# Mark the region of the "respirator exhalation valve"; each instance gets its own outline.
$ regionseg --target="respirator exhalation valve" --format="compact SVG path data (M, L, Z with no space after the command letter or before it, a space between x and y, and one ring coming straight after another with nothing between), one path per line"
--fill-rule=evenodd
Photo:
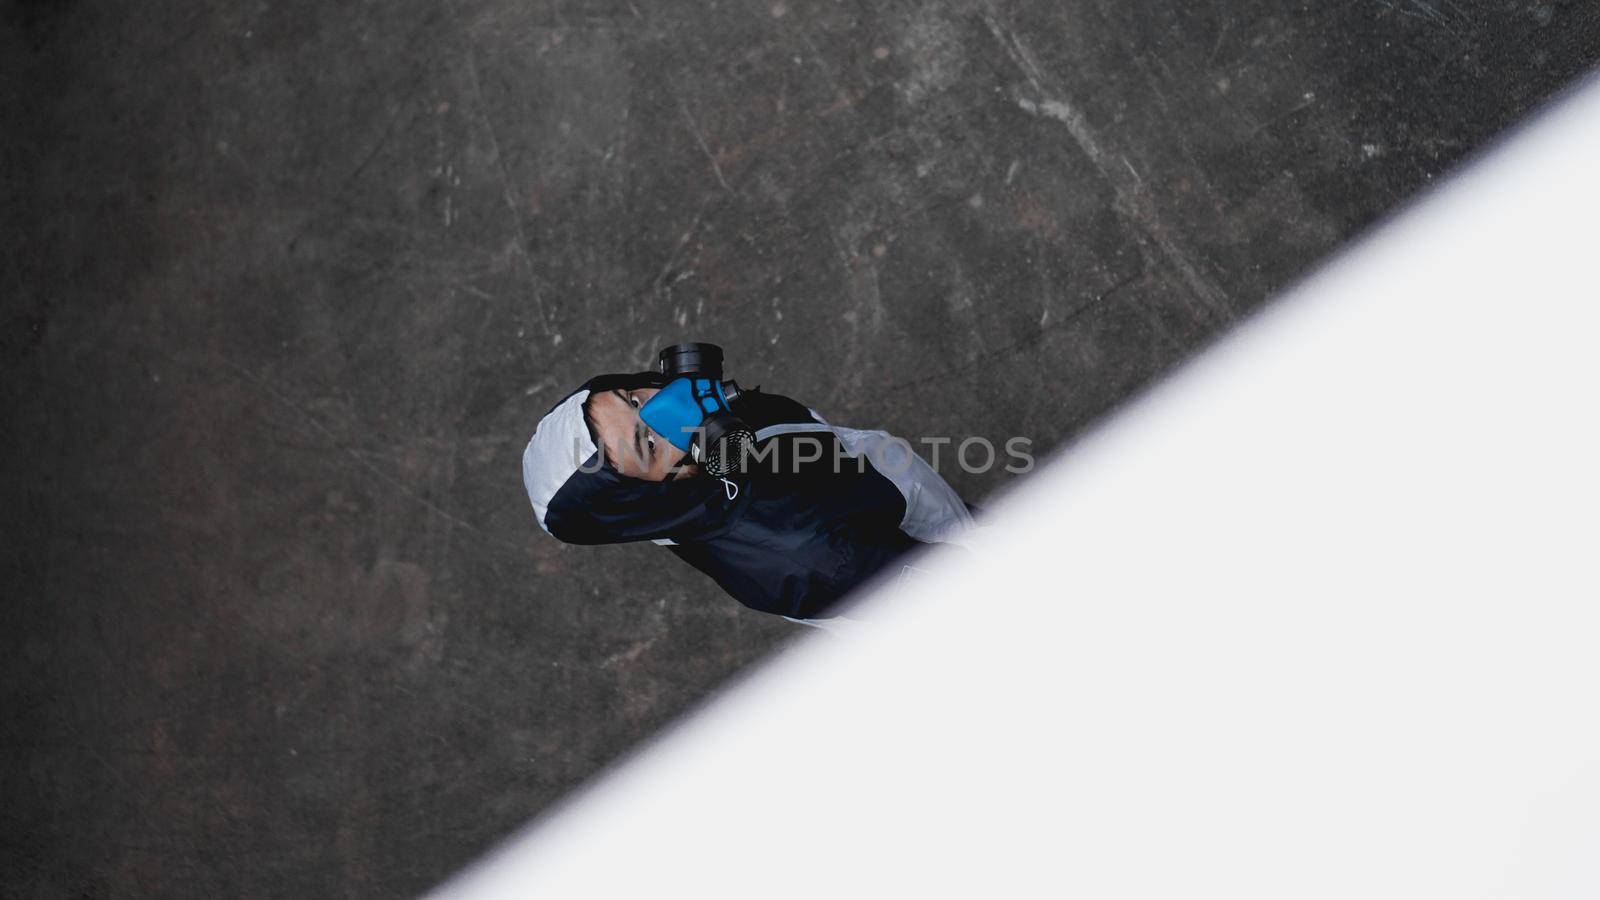
M735 382L722 380L723 351L719 346L707 343L686 343L668 346L658 354L659 370L670 381L639 411L643 420L712 476L722 478L741 471L748 452L754 449L755 437L753 430L731 409L730 403L738 399L739 389Z

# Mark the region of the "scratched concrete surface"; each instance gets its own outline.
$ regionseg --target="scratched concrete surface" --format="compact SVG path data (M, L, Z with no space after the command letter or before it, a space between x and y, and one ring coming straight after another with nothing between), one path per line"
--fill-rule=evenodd
M588 373L647 365L658 344L702 337L727 345L735 377L794 395L838 421L919 436L1031 437L1041 452L1064 442L1567 84L1600 54L1596 3L1448 0L1162 2L926 0L649 3L644 0L400 0L388 3L9 0L1 29L0 412L3 416L0 780L0 896L402 897L430 886L794 632L788 623L745 611L654 547L566 548L537 533L518 478L518 454L539 413ZM975 501L1011 482L952 471L952 480ZM805 759L772 759L777 779Z

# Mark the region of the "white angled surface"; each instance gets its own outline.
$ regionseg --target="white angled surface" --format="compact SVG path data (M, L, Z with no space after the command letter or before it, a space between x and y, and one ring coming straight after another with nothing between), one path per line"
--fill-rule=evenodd
M765 666L441 890L447 897L708 897L1443 898L1600 897L1600 432L1600 313L1594 269L1600 254L1600 92L1591 86L1323 270L1032 478L973 542L978 556L929 558L925 575L860 610L877 627L844 640L820 634Z

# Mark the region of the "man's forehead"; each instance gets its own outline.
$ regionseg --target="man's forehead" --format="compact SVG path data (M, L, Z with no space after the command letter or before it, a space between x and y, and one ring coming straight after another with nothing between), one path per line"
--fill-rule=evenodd
M625 399L610 391L592 395L590 401L591 413L596 425L609 430L619 426L626 426L629 418L637 418L637 412Z
M633 420L637 419L637 413L628 402L612 394L608 393L597 400L600 421L607 427L631 427Z

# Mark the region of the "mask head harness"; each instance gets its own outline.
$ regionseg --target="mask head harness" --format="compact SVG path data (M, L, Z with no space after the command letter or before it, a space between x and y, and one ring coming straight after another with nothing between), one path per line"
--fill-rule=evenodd
M742 468L747 448L754 449L754 431L730 408L739 398L739 388L734 381L723 381L723 351L718 345L704 343L685 343L666 347L658 356L659 371L669 382L640 409L640 416L649 426L679 449L687 452L692 460L712 476L724 479Z

